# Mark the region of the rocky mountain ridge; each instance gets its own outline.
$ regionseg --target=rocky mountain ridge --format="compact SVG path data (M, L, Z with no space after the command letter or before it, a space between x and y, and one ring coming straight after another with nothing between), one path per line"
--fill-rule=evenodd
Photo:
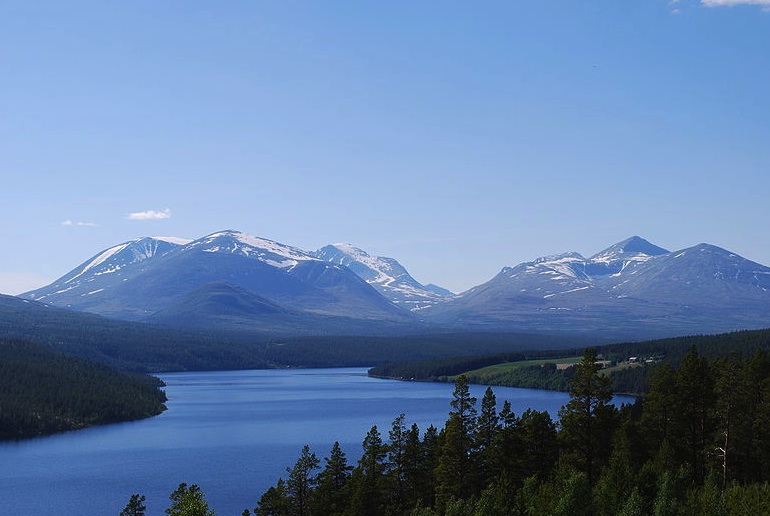
M495 277L458 295L417 282L396 259L373 256L349 244L330 245L313 252L228 229L192 241L166 238L142 238L103 250L49 286L23 294L23 298L127 320L143 320L169 325L219 327L302 333L412 332L427 331L500 331L595 334L603 337L636 339L770 327L770 269L713 245L703 244L672 252L634 236L586 258L572 251L503 268Z

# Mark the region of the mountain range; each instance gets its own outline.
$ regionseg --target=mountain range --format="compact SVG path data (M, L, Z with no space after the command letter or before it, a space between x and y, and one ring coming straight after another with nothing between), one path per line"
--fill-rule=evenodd
M635 236L586 258L574 251L506 267L487 282L457 295L434 285L422 285L395 259L374 256L349 244L333 244L312 252L229 229L194 240L171 238L141 238L103 250L50 285L21 295L25 299L121 319L184 327L224 328L287 334L384 334L432 331L505 331L594 335L603 339L641 339L770 327L770 269L713 245L703 244L672 252Z

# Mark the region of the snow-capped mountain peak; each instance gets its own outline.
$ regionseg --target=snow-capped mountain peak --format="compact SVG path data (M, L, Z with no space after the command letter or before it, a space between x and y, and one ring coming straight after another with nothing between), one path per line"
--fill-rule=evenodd
M412 310L417 310L436 303L446 297L439 289L429 288L416 281L400 263L393 258L374 256L361 249L350 244L338 243L325 246L311 254L318 258L336 264L347 267L393 302Z
M304 261L317 261L318 259L297 248L245 233L231 230L226 230L211 234L188 244L187 249L196 248L205 252L228 252L256 259L278 268L289 269Z
M127 266L158 256L163 255L179 247L190 240L170 237L143 237L114 246L100 253L76 269L75 274L63 278L63 283L70 283L86 273L97 275L113 273Z
M515 267L503 269L502 274L506 274L513 278L517 277L523 274L530 275L534 274L539 275L549 275L553 280L573 279L586 280L585 268L586 260L583 256L576 252L567 252L559 254L540 257L532 261L521 264Z
M653 244L646 240L637 236L633 236L606 249L594 255L589 259L593 262L611 263L619 260L628 261L645 261L651 257L667 254L669 251Z
M69 291L77 291L86 290L82 295L87 296L104 290L124 280L128 277L144 270L145 264L176 251L190 240L173 237L142 237L113 246L99 253L56 281L48 287L27 294L30 299L43 300L53 295L62 294Z
M532 262L533 264L548 263L567 263L582 262L586 260L580 253L574 252L566 252L553 255L545 256L537 258Z

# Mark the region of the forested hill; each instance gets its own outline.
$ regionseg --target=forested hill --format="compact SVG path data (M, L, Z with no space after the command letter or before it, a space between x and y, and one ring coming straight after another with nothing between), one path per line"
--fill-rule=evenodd
M159 379L148 376L116 371L96 362L63 354L37 344L21 340L0 338L0 439L16 439L43 435L101 424L139 419L159 414L165 409L166 397Z
M464 374L474 383L502 386L567 390L574 370L566 366L571 362L575 363L586 348L573 348L557 350L535 350L510 353L438 359L405 361L380 365L368 370L371 376L413 380L438 381L453 381L459 375ZM603 372L611 378L613 391L618 393L643 394L649 390L650 373L663 364L677 367L682 358L694 347L707 359L749 356L758 350L770 350L770 329L710 335L691 336L596 346L606 368Z
M35 342L69 354L93 360L123 370L150 372L196 370L253 369L280 367L364 367L396 361L498 353L524 349L549 349L596 344L583 338L561 335L542 335L506 333L473 333L383 336L345 336L320 334L315 336L287 336L250 332L194 331L136 322L119 321L96 315L58 308L9 296L0 295L0 339L19 339Z
M468 377L458 376L447 419L442 428L410 426L405 414L397 416L388 430L373 425L362 441L359 461L350 463L337 442L322 462L306 444L292 468L259 498L254 516L287 516L303 514L387 516L391 515L438 516L567 515L571 516L680 515L738 516L770 514L770 357L763 349L742 358L731 357L708 360L694 348L681 357L677 367L659 366L645 400L618 408L612 404L609 380L604 374L595 349L588 349L573 369L569 401L558 411L558 423L548 413L529 409L515 415L507 399L499 410L494 392L488 387L479 403L470 393Z

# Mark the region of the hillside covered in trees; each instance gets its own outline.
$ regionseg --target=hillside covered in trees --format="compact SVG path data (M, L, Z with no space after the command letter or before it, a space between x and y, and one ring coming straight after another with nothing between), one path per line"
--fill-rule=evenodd
M417 360L501 353L527 349L550 349L593 344L579 337L506 333L460 333L388 336L341 336L337 335L283 336L250 332L190 330L143 323L113 320L93 314L72 311L0 295L0 338L20 339L44 345L56 350L102 363L121 370L148 372L166 372L170 371L254 369L281 367L363 367L404 360Z
M0 338L0 439L16 439L43 435L101 424L140 419L159 414L165 409L166 396L162 389L162 382L156 378L144 375L116 371L96 362L59 353L44 346L16 339Z
M570 383L570 399L555 422L548 413L529 410L516 416L505 402L499 412L493 390L488 388L480 404L470 395L467 376L457 378L449 416L442 429L430 427L423 431L400 414L385 435L374 425L364 438L362 457L351 465L336 442L323 461L306 445L296 462L278 482L262 495L253 511L257 516L354 515L464 516L551 515L723 515L770 514L770 356L762 349L748 356L708 359L693 347L673 367L665 363L655 371L648 396L618 410L611 404L610 379L600 373L596 349L586 350Z
M568 391L574 371L572 367L557 367L557 362L565 366L570 361L564 357L577 357L572 361L577 362L584 348L567 348L569 349L531 350L510 353L420 360L408 360L378 365L368 370L371 376L410 380L452 382L458 375L465 374L472 383L480 384ZM650 387L650 379L661 366L676 367L693 346L706 358L712 359L734 355L747 356L760 349L770 350L770 329L711 335L678 337L640 342L631 342L596 346L599 356L607 367L602 372L610 378L612 392L639 395L646 393Z

